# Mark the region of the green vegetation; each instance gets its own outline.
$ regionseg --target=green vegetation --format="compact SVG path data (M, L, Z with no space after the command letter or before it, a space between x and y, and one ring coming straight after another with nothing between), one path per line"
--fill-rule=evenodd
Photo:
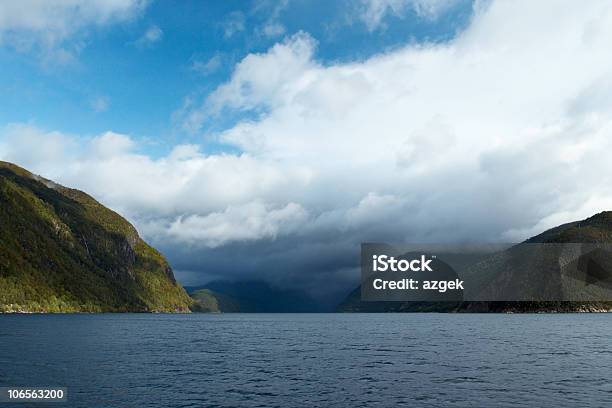
M10 163L0 161L0 312L187 312L193 302L176 282L170 267L161 254L141 240L134 227L119 215L105 207L83 192L66 188L34 175Z
M192 308L193 312L214 313L234 313L243 311L239 301L227 295L215 292L209 289L201 289L191 293L191 295L195 302L194 306Z

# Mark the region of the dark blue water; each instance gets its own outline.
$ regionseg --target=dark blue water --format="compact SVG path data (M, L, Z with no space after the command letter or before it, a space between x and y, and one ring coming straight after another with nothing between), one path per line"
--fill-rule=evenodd
M311 406L396 406L400 404L418 407L517 407L609 407L612 403L612 315L563 314L553 315L339 314L210 315L8 315L0 316L0 386L67 386L69 402L55 406L96 407Z

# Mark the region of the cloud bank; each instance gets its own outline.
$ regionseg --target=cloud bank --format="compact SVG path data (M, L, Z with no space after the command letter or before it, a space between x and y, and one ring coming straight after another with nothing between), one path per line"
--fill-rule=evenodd
M179 278L188 284L211 278L261 276L281 284L314 288L326 277L333 277L339 285L326 285L329 291L343 290L356 281L360 241L414 242L517 241L550 227L612 208L612 162L607 157L612 148L612 52L612 4L605 2L498 2L476 7L471 25L453 40L442 44L414 44L361 61L325 64L316 59L316 40L306 33L291 35L263 53L247 55L235 68L232 77L197 104L192 104L183 117L185 126L196 132L227 114L244 118L220 133L204 135L241 153L210 153L195 145L179 145L161 159L146 156L136 138L111 132L87 138L46 131L27 124L12 124L1 131L0 158L16 162L59 182L85 190L134 221L142 234L169 255Z

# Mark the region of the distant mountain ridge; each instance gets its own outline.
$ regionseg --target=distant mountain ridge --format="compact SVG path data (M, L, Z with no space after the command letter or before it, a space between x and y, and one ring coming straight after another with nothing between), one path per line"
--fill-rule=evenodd
M142 240L133 226L118 214L108 209L83 192L61 186L10 163L0 161L0 312L186 312L193 303L184 290L175 280L172 269L161 254Z
M276 288L263 281L214 281L199 287L186 287L187 291L196 302L193 311L206 312L217 312L228 313L235 312L252 313L271 313L280 312L293 313L322 311L322 307L304 292L297 290Z

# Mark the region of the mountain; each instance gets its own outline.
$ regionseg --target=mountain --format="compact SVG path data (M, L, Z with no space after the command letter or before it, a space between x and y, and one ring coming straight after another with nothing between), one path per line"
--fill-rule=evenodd
M249 311L254 308L245 301L237 299L231 296L222 293L218 293L208 289L199 289L189 294L195 302L192 308L193 312L210 313L235 313Z
M337 310L341 312L567 312L612 311L612 302L573 302L569 301L513 302L361 302L360 287L358 287L347 296L339 305ZM525 241L527 243L612 243L612 211L605 211L583 220L564 224L546 231ZM516 250L520 244L508 250L509 251Z
M532 243L612 243L612 211L605 211L594 215L584 220L572 222L553 228L529 239L525 242Z
M322 307L315 302L311 297L302 291L276 288L263 281L213 281L201 287L187 287L186 289L196 302L193 311L210 312L250 312L271 313L278 312L293 313L322 311Z
M118 214L105 207L84 192L64 187L35 175L11 163L0 161L0 312L186 312L193 303L182 287L176 282L169 264L161 254L142 240L133 226Z

